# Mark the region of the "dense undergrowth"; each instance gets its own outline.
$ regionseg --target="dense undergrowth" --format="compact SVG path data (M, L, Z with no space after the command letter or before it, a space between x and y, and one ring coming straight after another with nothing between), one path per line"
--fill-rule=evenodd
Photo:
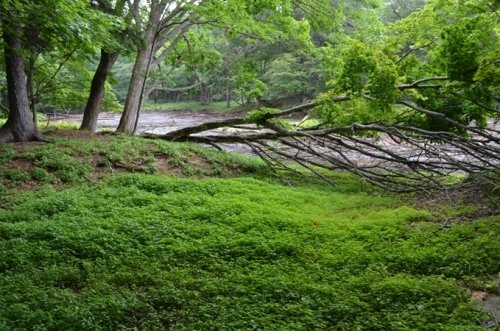
M184 144L172 144L135 138L109 137L82 140L59 135L51 137L52 143L4 146L1 155L2 198L0 204L0 330L477 330L481 330L478 320L487 319L471 299L469 289L498 291L498 285L488 281L488 276L498 272L500 217L492 217L442 227L443 218L472 207L441 208L439 213L413 208L398 197L370 193L368 185L343 174L333 175L338 187L333 188L307 179L295 179L291 187L267 174L261 162ZM231 178L204 178L224 175Z

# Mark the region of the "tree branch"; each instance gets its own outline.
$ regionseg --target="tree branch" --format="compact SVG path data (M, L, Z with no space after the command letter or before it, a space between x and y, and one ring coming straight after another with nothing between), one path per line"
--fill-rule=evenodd
M419 85L422 83L432 81L444 81L448 80L448 77L444 76L436 76L438 77L433 77L423 78L415 81L409 84L402 84L398 86L399 91L400 90L413 89L424 88L441 88L441 86L439 85Z

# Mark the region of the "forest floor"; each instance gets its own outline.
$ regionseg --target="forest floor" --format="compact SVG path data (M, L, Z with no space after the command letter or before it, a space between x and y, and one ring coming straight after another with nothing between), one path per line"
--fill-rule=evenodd
M271 173L259 159L188 144L109 135L92 135L72 130L50 129L47 142L0 146L0 330L422 330L475 330L494 329L500 291L500 216L486 216L481 211L489 199L470 201L456 193L450 201L438 197L419 197L387 194L345 173L328 174L337 186L329 186L312 177Z

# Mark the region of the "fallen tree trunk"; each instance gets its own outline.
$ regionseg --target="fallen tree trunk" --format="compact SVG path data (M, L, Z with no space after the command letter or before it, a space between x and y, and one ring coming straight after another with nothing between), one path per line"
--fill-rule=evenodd
M472 174L487 174L498 186L500 155L500 131L495 128L484 128L460 123L441 113L421 108L407 101L401 99L398 103L414 111L446 121L451 127L456 127L467 132L469 136L462 136L450 131L431 131L403 124L357 123L339 127L318 126L300 129L291 129L280 125L275 119L317 107L318 103L310 102L282 111L263 112L258 116L237 117L219 121L210 122L184 128L162 135L145 134L145 137L173 141L185 141L208 144L213 146L219 144L244 144L251 147L254 152L272 166L282 169L284 160L295 162L327 181L327 177L318 169L333 170L344 170L362 177L374 184L390 190L399 192L442 188L446 183L442 177L453 173ZM242 126L246 129L251 129L251 133L224 134L217 132L207 132L218 128ZM351 100L346 95L332 99L333 103ZM366 138L377 134L378 138ZM369 100L374 99L366 95Z

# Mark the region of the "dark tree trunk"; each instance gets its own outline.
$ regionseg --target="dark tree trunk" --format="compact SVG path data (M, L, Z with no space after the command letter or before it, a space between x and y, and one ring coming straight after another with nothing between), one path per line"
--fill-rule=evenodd
M36 126L37 121L36 104L37 102L34 87L34 83L35 67L37 59L39 55L38 53L30 57L28 69L26 73L27 79L27 85L28 97L30 104L30 110L32 114L32 119Z
M0 110L8 112L7 103L8 103L7 90L6 88L2 88L0 91Z
M35 94L34 87L34 73L31 67L27 73L27 90L30 107L30 110L32 114L32 119L36 126L37 121L36 106Z
M18 37L10 33L8 29L3 29L4 51L8 94L9 112L7 121L4 126L0 129L0 143L13 142L22 142L41 139L41 135L37 131L36 125L33 121L30 110L30 105L26 83L26 77L23 58L21 54L21 43Z
M101 49L101 54L100 61L93 78L89 96L86 106L80 130L87 130L93 133L96 131L97 121L103 99L105 95L105 83L108 75L119 54L115 53L109 53Z

